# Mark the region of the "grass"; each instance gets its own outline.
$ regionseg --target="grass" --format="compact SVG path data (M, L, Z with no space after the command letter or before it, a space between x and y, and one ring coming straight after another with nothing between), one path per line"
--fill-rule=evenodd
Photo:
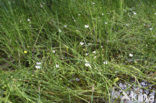
M0 79L0 102L5 103L53 103L57 102L70 103L92 103L106 101L110 102L110 90L120 81L130 82L133 78L138 85L140 80L146 80L156 86L156 71L155 73L156 65L156 19L156 4L155 0L146 1L148 0L94 0L55 0L51 1L49 0L0 0ZM36 70L36 62L41 62L41 68ZM90 26L85 29L85 25ZM133 56L129 57L131 53Z

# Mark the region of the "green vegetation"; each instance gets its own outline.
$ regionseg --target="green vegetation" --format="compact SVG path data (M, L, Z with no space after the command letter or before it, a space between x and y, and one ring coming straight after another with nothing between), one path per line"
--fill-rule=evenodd
M129 82L133 79L137 85L141 80L145 80L149 82L153 85L156 85L156 25L156 0L0 0L0 79L0 102L5 103L65 103L93 103L105 101L110 101L110 90L120 81L125 82L123 81Z

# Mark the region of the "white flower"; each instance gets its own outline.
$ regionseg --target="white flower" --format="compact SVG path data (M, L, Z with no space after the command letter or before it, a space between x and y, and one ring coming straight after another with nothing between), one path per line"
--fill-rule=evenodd
M92 45L92 43L88 43L88 47L90 45Z
M41 64L43 63L39 62L36 62L36 64L35 68L40 69L41 68Z
M36 62L36 65L41 65L41 62Z
M64 25L64 28L67 28L67 25Z
M96 59L96 56L94 56L94 59Z
M40 3L40 7L43 8L43 5L41 4Z
M57 63L55 67L58 68L59 68L59 65Z
M90 53L85 53L86 56L90 55L88 54Z
M28 17L27 21L30 22L30 19Z
M129 57L133 57L133 53L132 55L130 52Z
M42 67L37 65L36 64L35 68L40 69Z
M79 17L81 14L78 14Z
M119 87L122 88L123 88L123 84L121 83L119 83Z
M144 82L139 83L143 86L146 86L146 83Z
M94 4L96 3L92 2L93 5L96 5Z
M108 22L105 22L105 24L108 24Z
M89 25L86 25L83 27L88 28L89 28Z
M51 52L55 53L57 51L54 50Z
M122 89L126 89L127 85L126 87L126 84L119 83L119 87Z
M86 62L85 65L86 67L90 67L91 69L91 66L89 62Z
M129 26L129 24L126 24L124 25Z
M108 62L106 61L104 61L103 64L108 64Z
M76 81L80 81L80 79L78 78L75 79Z
M150 28L148 29L152 31L153 29L154 28Z
M61 33L63 31L60 29L57 30Z
M84 42L80 42L80 45L84 45Z
M102 16L104 16L104 13L102 13Z
M91 52L94 54L96 54L96 51Z
M135 15L138 13L134 12L132 13Z
M153 14L156 15L156 13Z

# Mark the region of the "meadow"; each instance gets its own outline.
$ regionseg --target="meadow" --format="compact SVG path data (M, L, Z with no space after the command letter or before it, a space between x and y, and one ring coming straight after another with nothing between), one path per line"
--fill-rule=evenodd
M0 0L0 103L78 103L112 103L111 92L113 87L117 87L120 82L140 86L140 81L147 81L153 89L156 90L156 11L156 0Z

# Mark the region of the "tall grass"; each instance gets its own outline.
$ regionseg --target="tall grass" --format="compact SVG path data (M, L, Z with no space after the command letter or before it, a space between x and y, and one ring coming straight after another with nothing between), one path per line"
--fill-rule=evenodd
M110 90L117 84L118 80L123 81L130 82L131 79L135 79L137 85L141 79L152 83L154 85L156 84L155 73L156 53L155 55L156 47L155 40L156 42L156 28L156 14L155 16L156 5L155 0L151 1L143 0L95 0L52 0L54 1L46 0L0 0L0 79L0 101L7 103L50 103L54 102L73 103L89 102L93 103L98 102L110 102ZM42 62L41 69L35 69L36 62ZM85 43L82 46L79 42ZM85 25L90 26L85 29ZM87 62L89 66L85 65ZM131 53L134 56L130 56Z

